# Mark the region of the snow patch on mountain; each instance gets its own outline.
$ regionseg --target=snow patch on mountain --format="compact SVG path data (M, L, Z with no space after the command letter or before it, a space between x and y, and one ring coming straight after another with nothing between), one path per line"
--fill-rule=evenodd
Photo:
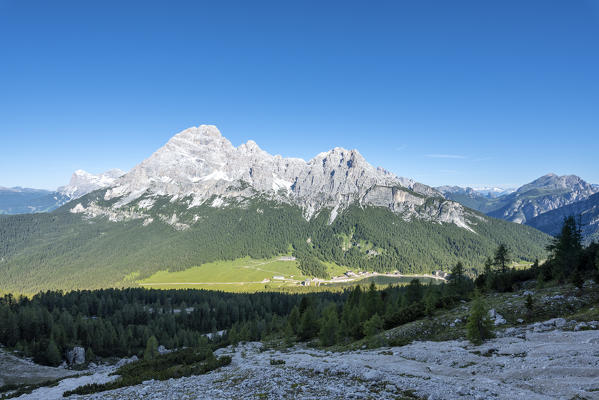
M322 153L308 161L297 158L285 158L279 155L270 155L251 140L235 148L212 124L187 129L177 134L148 158L109 185L103 200L119 199L113 207L125 207L143 196L167 196L178 200L187 199L189 208L200 206L210 199L212 207L221 207L233 201L239 203L259 195L280 202L296 205L302 208L307 220L324 208L332 209L331 222L338 213L352 204L370 205L387 207L398 213L409 214L408 218L413 217L456 224L467 228L466 212L461 205L444 199L438 191L409 179L399 177L381 168L376 168L369 164L357 150L349 150L338 147ZM426 197L435 197L434 207L423 205ZM382 188L375 197L367 195L375 187Z
M105 188L114 184L119 177L123 176L125 172L119 169L112 169L100 174L95 175L80 169L75 171L71 177L69 184L58 188L57 191L62 195L72 200L79 198L95 190Z

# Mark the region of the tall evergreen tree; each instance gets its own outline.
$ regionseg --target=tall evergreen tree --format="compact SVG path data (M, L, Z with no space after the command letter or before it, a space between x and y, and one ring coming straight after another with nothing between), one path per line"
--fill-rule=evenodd
M494 259L494 265L500 270L502 274L506 274L508 265L511 261L510 254L509 250L505 244L501 243L495 252Z
M551 258L553 266L553 275L563 282L572 272L576 267L582 249L581 238L581 234L574 217L570 216L565 218L563 224L560 234L557 235L547 249L551 252Z
M320 343L324 346L331 346L337 343L339 334L339 324L337 312L336 307L334 303L332 303L324 310L323 315L321 319L321 326L319 334Z
M45 360L48 365L56 366L60 364L62 361L62 359L60 351L53 339L50 339L45 354Z
M318 332L319 328L314 308L312 305L311 305L306 308L304 312L301 316L301 318L298 330L298 335L300 340L305 341L309 340L315 337Z

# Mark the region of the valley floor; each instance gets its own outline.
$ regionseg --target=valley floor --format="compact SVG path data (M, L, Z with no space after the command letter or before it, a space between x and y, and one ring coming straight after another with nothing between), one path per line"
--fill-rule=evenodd
M269 350L261 351L261 344L253 343L218 350L219 355L230 354L233 359L231 365L205 375L162 381L148 381L141 385L85 396L73 396L80 399L204 399L259 398L324 399L368 398L483 399L533 399L572 398L599 399L599 330L570 331L557 329L550 323L519 328L510 328L498 332L498 337L477 347L465 341L415 342L407 346L343 352L330 352L297 346L287 351ZM271 360L284 360L284 364L271 365Z

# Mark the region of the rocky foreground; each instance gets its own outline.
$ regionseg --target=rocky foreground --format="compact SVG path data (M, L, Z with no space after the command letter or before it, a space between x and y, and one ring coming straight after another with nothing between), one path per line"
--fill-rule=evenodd
M85 396L71 396L78 399L198 399L267 398L319 399L374 398L391 399L402 398L447 399L525 399L572 398L599 399L599 324L593 322L574 330L568 330L572 324L561 318L520 328L511 328L498 332L498 337L477 347L465 341L415 342L406 346L334 353L297 346L287 351L271 350L262 351L261 343L250 343L218 350L218 355L228 354L232 356L231 365L205 375L164 381L148 381L141 385ZM43 388L27 398L48 398Z

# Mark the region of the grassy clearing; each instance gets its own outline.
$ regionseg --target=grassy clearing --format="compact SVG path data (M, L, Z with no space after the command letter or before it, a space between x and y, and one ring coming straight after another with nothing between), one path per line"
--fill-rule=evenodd
M161 289L184 288L196 288L237 292L252 292L270 290L277 290L285 287L296 286L298 282L307 279L298 268L297 261L282 260L278 257L267 259L253 259L246 257L230 261L220 261L208 263L181 271L174 272L166 271L160 271L145 279L138 282L141 286ZM281 277L284 279L274 279L274 277Z
M249 293L264 291L297 291L301 289L300 282L311 277L306 276L299 270L297 261L281 260L282 255L268 259L254 259L247 257L229 261L220 261L209 263L175 272L165 271L160 271L147 278L137 282L140 286L158 289L189 289L189 288ZM379 276L360 279L350 282L329 283L321 286L321 292L327 288L352 286L358 284L367 286L372 280L379 286L385 286L389 284L408 284L414 277L385 277ZM339 276L352 269L330 262L323 262L330 277ZM428 283L430 279L426 278L420 278L424 283ZM306 287L307 291L313 291Z

